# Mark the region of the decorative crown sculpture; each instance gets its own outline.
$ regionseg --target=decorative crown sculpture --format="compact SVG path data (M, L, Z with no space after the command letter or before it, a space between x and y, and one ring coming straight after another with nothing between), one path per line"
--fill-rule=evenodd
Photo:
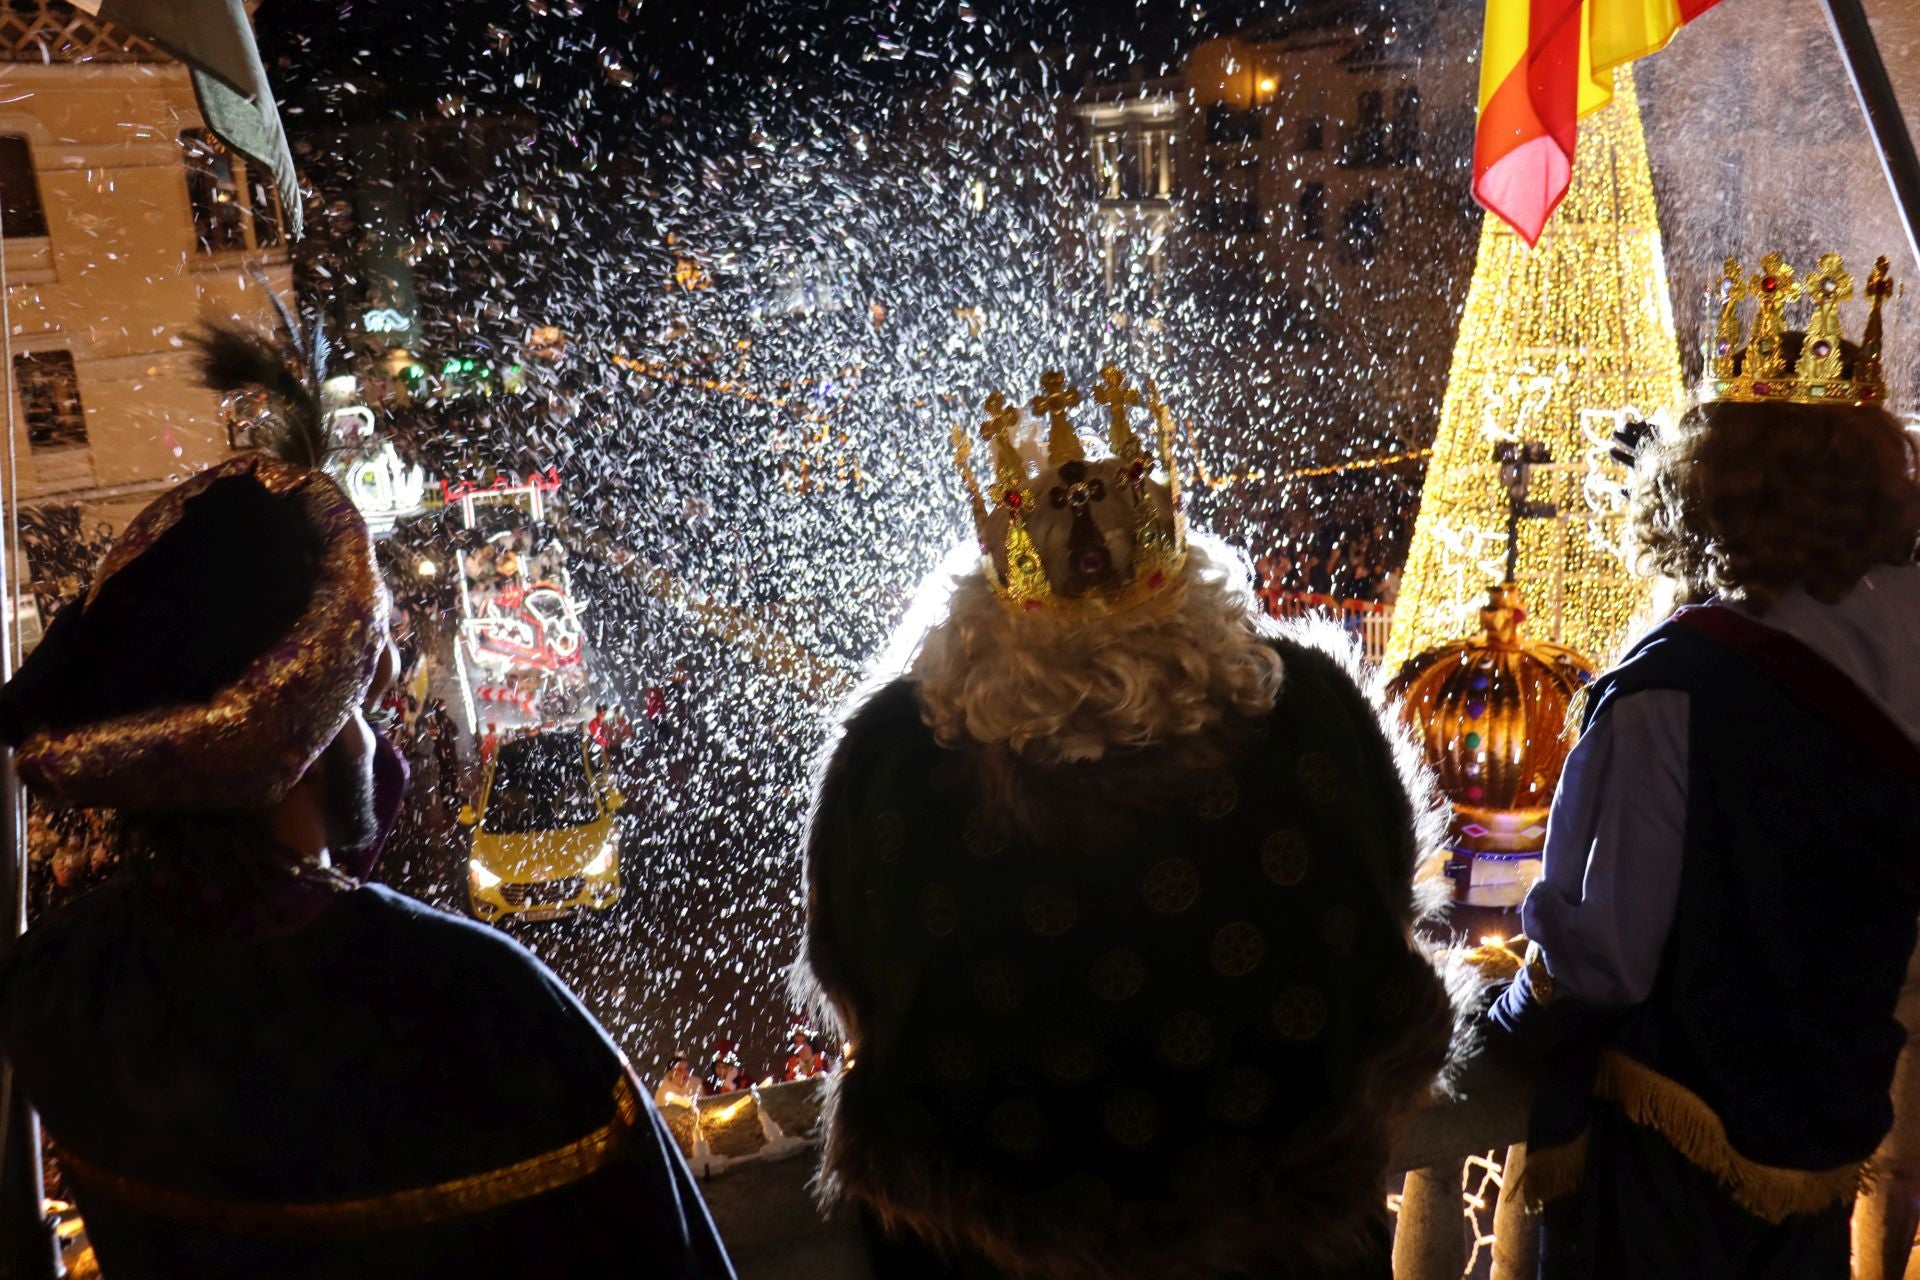
M1572 648L1523 636L1526 607L1511 580L1492 588L1480 616L1482 635L1435 647L1406 661L1388 689L1451 805L1449 874L1455 879L1457 901L1479 906L1516 907L1539 874L1549 803L1572 745L1564 731L1573 702L1593 676L1593 664Z
M1067 412L1082 403L1081 392L1059 371L1046 372L1029 407L1047 426L1046 462L1034 476L1015 438L1023 412L997 390L986 398L980 436L993 452L993 487L985 493L970 463L974 442L966 427L954 427L955 462L967 487L987 575L1004 605L1022 611L1125 608L1150 598L1176 577L1186 558L1186 527L1173 456L1172 416L1149 380L1144 403L1153 418L1157 456L1144 445L1129 420L1130 411L1144 402L1116 366L1104 366L1092 398L1107 412L1110 459L1089 460ZM1152 478L1156 460L1165 476L1164 483Z
M1758 274L1745 275L1738 259L1727 258L1717 288L1721 307L1706 345L1706 400L1866 405L1883 404L1886 398L1882 352L1882 308L1894 291L1887 256L1878 257L1862 290L1869 306L1865 328L1852 352L1845 351L1839 321L1839 303L1854 298L1854 282L1838 253L1822 253L1814 271L1801 281L1779 252L1763 256ZM1786 306L1804 299L1811 307L1803 332L1788 330ZM1743 344L1739 304L1750 297L1758 303L1753 325Z

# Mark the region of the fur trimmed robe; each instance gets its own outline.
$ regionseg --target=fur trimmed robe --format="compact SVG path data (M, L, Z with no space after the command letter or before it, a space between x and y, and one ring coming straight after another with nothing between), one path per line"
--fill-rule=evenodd
M946 749L934 740L911 682L887 684L850 713L821 780L807 854L809 924L798 986L828 1004L854 1048L830 1108L820 1188L824 1200L864 1202L889 1228L908 1228L935 1245L975 1251L1020 1280L1210 1280L1326 1277L1385 1257L1384 1172L1397 1123L1426 1097L1447 1056L1455 1011L1429 958L1413 939L1415 863L1431 835L1425 780L1382 727L1341 658L1296 638L1276 641L1286 669L1278 704L1265 719L1222 726L1206 744L1165 744L1087 764L1037 767L984 748Z

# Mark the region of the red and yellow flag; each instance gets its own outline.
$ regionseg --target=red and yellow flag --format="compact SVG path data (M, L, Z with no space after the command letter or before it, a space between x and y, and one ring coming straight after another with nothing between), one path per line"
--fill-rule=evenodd
M1473 193L1482 206L1508 223L1531 245L1536 243L1550 214L1564 195L1570 180L1578 119L1612 100L1613 69L1664 47L1681 26L1714 5L1718 0L1487 0L1478 120L1473 165Z

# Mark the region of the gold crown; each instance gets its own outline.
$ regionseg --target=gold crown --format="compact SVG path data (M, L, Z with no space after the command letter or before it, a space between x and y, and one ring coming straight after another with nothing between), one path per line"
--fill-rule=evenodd
M1863 290L1869 308L1866 325L1850 360L1845 352L1839 321L1839 303L1854 298L1854 282L1838 253L1822 253L1815 270L1802 281L1779 253L1766 253L1756 274L1744 275L1738 259L1727 258L1718 287L1720 314L1706 344L1706 400L1866 405L1886 402L1882 350L1882 307L1894 291L1886 256L1877 258ZM1805 299L1811 307L1803 332L1787 329L1787 304ZM1749 297L1758 302L1754 322L1743 343L1739 307Z
M1033 414L1047 423L1046 464L1032 469L1014 437L1023 412L997 391L986 398L980 436L991 447L994 473L990 494L984 492L971 466L972 436L962 425L954 427L955 462L966 484L987 575L1005 605L1023 611L1129 607L1154 595L1177 575L1186 558L1185 521L1174 462L1171 414L1149 380L1144 404L1152 416L1158 458L1133 430L1128 414L1144 402L1116 366L1104 366L1092 399L1106 410L1110 459L1089 461L1068 413L1083 402L1080 391L1058 370L1042 374L1042 393L1029 401ZM1152 477L1156 460L1166 476L1163 484Z

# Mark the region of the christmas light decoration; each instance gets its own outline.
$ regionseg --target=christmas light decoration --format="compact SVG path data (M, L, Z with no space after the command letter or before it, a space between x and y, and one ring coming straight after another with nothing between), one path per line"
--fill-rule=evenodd
M1507 497L1493 453L1502 441L1544 443L1553 462L1535 469L1532 497L1557 507L1556 517L1520 521L1516 584L1534 610L1529 630L1537 638L1567 644L1603 664L1616 654L1633 621L1648 605L1649 584L1622 561L1619 503L1593 503L1590 495L1624 483L1617 466L1593 445L1595 418L1632 407L1638 416L1677 412L1685 397L1647 154L1631 75L1618 74L1614 103L1585 121L1571 189L1533 250L1494 217L1485 219L1385 660L1390 671L1415 654L1469 634L1506 549Z

